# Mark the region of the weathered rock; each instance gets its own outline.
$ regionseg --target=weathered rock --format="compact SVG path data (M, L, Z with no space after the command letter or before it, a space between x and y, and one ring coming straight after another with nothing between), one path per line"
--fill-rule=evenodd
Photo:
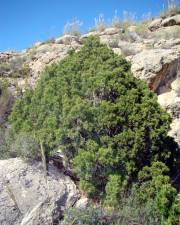
M89 32L85 34L83 34L80 38L80 40L83 40L89 37L90 36L97 36L98 34L98 32L96 31L92 31L90 32Z
M77 208L82 209L86 209L89 204L90 203L88 198L84 197L81 197L76 203L74 206Z
M176 38L178 39L170 39L168 40L162 39L156 42L154 42L154 48L163 49L172 49L170 48L177 49L175 48L180 49L180 38Z
M132 69L131 67L133 73L136 77L146 81L148 84L151 90L156 91L158 91L158 88L169 79L176 77L178 70L180 61L179 52L179 51L171 49L150 49L148 50L144 50L141 52L137 54L131 59L132 67Z
M121 29L118 29L114 27L109 27L111 28L106 28L102 33L101 31L100 35L111 35L118 34L120 30Z
M151 31L153 31L159 28L160 28L162 20L163 19L159 18L154 20L148 25L148 29Z
M20 225L37 225L41 224L48 225L52 224L48 221L56 220L60 217L62 212L64 209L73 205L79 197L79 194L77 190L75 185L71 179L60 172L57 168L52 165L49 166L49 175L45 176L41 162L34 161L32 162L25 162L18 158L14 158L16 159L2 160L0 162L0 224L5 225Z
M161 26L166 26L164 27L169 26L180 25L180 15L174 15L176 16L169 17L165 19L161 22Z
M113 48L114 53L119 54L117 55L122 55L123 53L121 49L119 48Z
M179 143L180 146L180 118L175 118L177 119L174 119L171 125L171 130L169 131L169 135L173 137L175 138L173 139L175 139L177 143Z
M47 66L53 64L51 63L56 63L66 57L68 52L72 47L71 45L57 44L45 44L38 47L33 54L33 59L29 64L29 66L32 72L32 76L28 77L26 80L27 83L32 87L34 87L36 83L36 82L39 78L40 74L45 68ZM79 47L79 45L73 45L73 48L78 49Z
M77 36L67 35L63 35L65 36L60 37L56 39L55 38L55 43L58 44L71 45L73 41L77 42L78 44L79 40L79 37Z

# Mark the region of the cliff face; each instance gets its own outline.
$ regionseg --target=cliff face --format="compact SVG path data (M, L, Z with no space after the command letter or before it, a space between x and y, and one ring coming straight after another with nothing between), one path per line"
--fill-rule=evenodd
M72 48L78 51L81 47L85 38L90 35L98 35L103 43L106 43L116 53L125 57L132 63L132 72L136 77L146 81L151 89L157 94L159 103L171 113L173 118L172 128L169 134L174 137L180 145L180 60L180 35L179 16L169 18L163 19L157 19L149 23L144 24L143 31L139 29L139 25L135 26L130 26L125 33L121 30L117 28L108 28L103 31L94 31L78 37L77 36L65 35L52 41L48 41L45 43L35 43L33 47L18 53L12 52L0 53L0 78L8 81L10 90L17 96L18 91L23 92L26 87L34 87L41 73L46 66L59 61L63 59Z

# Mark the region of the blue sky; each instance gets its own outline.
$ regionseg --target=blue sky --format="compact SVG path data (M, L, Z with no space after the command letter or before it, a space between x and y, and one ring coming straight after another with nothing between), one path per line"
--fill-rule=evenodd
M119 16L122 17L124 10L131 12L135 12L138 19L145 13L151 11L153 15L157 15L162 8L166 0L0 0L0 51L12 50L16 50L18 51L31 46L35 41L42 41L54 37L60 36L63 32L64 24L76 17L81 21L83 21L82 31L86 30L94 25L94 18L103 13L105 18L108 20L113 17L115 10L117 10Z

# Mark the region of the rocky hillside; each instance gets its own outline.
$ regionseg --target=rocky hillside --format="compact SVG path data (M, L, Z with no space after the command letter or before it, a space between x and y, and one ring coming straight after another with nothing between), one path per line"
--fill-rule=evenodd
M77 50L81 48L84 39L91 35L98 35L103 43L105 43L118 54L123 56L132 63L132 71L135 76L147 82L151 90L157 93L158 97L159 103L171 113L173 118L170 135L174 137L179 144L180 142L180 68L180 15L176 15L165 19L160 18L152 21L130 26L125 30L115 27L107 28L103 30L90 32L86 34L79 36L65 35L61 37L43 42L38 42L34 44L32 48L27 49L21 52L8 52L0 53L0 75L1 79L8 81L10 89L13 95L17 95L25 90L25 88L34 87L41 73L47 65L58 62L64 58L70 49L74 49Z
M157 94L159 103L170 112L173 118L170 134L180 145L180 15L163 19L161 18L131 26L128 26L125 30L117 27L112 27L101 30L97 30L80 36L67 35L51 40L35 43L33 47L20 52L8 52L0 53L0 79L8 83L9 90L13 96L17 97L23 93L26 88L35 87L36 83L45 67L61 60L67 55L69 50L74 49L77 51L83 46L83 42L88 36L93 35L99 36L101 41L109 46L113 51L119 55L123 55L132 65L131 70L136 77L146 81L150 89ZM0 224L4 225L9 224L26 225L51 224L57 221L62 216L62 212L67 208L74 205L81 206L87 203L87 199L78 200L80 196L79 192L75 184L70 177L61 170L56 167L50 161L48 176L45 175L42 163L37 161L25 162L18 158L13 159L0 160ZM0 88L0 125L6 119L12 105L13 98L9 97L8 103L4 104L1 100L2 96Z

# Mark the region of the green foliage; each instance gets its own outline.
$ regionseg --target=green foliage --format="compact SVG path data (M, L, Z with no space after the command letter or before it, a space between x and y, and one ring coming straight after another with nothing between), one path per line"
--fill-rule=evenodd
M169 176L166 175L169 171L169 170L167 166L161 162L154 162L151 167L147 166L143 168L143 170L139 172L138 177L138 183L134 185L133 190L137 199L140 203L141 205L145 205L150 201L152 201L152 210L157 214L160 219L161 217L161 223L164 224L173 224L175 225L177 220L178 220L178 204L180 207L179 201L176 201L177 192L176 189L171 186Z
M176 189L175 189L169 184L165 185L163 185L157 193L154 204L156 209L157 209L164 218L168 218L170 210L177 194Z
M65 215L63 220L60 223L60 225L78 224L95 225L128 225L132 224L145 225L158 225L160 224L160 220L152 211L152 202L147 202L149 203L144 206L140 206L136 200L131 197L127 198L123 198L122 202L121 207L116 209L110 208L96 207L91 204L86 209L80 208L70 208L65 211Z
M106 46L100 43L99 38L95 37L89 37L86 41L84 47L77 53L73 52L66 58L57 65L54 65L46 69L35 90L28 90L23 97L16 102L10 119L12 124L13 131L16 135L22 132L31 133L38 143L42 143L48 153L58 147L63 150L67 157L69 162L73 162L74 168L81 181L81 188L89 193L90 196L101 196L106 197L105 188L108 194L107 199L112 200L113 204L118 201L119 195L118 190L118 186L122 186L119 190L123 190L127 189L133 180L136 180L138 172L146 165L150 165L156 160L162 161L170 165L173 161L175 155L176 147L171 138L167 137L171 119L169 115L161 108L157 102L157 97L150 91L145 83L133 77L130 71L130 64L124 59L115 54ZM111 196L109 189L115 183L112 195ZM119 176L122 182L119 182L115 175Z
M121 189L122 186L121 181L121 177L118 175L111 175L110 174L109 179L107 183L105 188L106 194L106 203L107 205L115 207L119 205Z
M168 217L166 221L166 225L176 225L180 224L180 202L179 200L175 200L175 202L173 203L171 208L170 208Z
M14 99L11 93L8 89L8 83L2 80L0 80L0 126L2 126L3 127L11 110L13 102L14 102Z
M72 208L68 209L65 213L65 215L63 221L58 225L71 225L69 224L78 225L80 224L85 225L110 225L110 221L108 221L108 217L107 219L105 213L102 208L93 208L92 206L85 209L80 209Z
M9 157L9 148L8 135L6 131L4 130L6 129L0 128L0 159L5 159Z
M138 198L142 204L150 199L154 199L155 198L158 191L160 191L163 185L167 185L170 183L170 179L168 175L167 174L169 171L168 167L163 163L161 162L155 162L151 165L153 166L145 166L138 174L138 183L134 185L135 191L136 189L136 194L138 197Z

